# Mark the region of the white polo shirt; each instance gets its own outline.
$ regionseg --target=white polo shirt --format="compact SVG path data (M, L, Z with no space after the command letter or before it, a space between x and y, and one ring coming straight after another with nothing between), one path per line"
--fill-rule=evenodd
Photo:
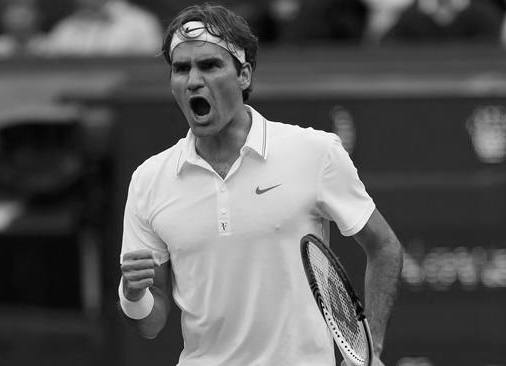
M334 219L343 235L354 235L365 225L376 206L367 193L352 162L335 134L265 120L258 112L249 107L252 117L252 125L241 154L224 180L195 152L195 139L191 132L171 148L148 159L132 175L125 212L122 253L143 248L154 250L165 262L170 259L173 271L173 298L182 311L182 329L184 347L178 366L329 366L335 364L332 341L307 284L300 256L299 242L303 234L312 233L328 238L328 221Z

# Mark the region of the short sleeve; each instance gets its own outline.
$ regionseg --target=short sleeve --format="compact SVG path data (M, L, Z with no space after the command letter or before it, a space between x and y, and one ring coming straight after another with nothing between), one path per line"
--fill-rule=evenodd
M146 205L140 204L143 200L140 194L143 190L138 186L137 177L137 170L132 176L129 187L127 200L125 205L123 231L122 245L120 258L120 262L122 262L123 255L128 252L143 249L152 250L161 264L169 260L169 253L166 245L153 230L147 218L149 216L141 209Z
M342 235L347 236L355 235L363 228L369 219L375 208L374 202L367 192L364 185L360 179L357 170L337 135L330 133L331 139L328 149L323 158L322 164L317 184L317 205L320 212L326 219L333 220L337 225Z

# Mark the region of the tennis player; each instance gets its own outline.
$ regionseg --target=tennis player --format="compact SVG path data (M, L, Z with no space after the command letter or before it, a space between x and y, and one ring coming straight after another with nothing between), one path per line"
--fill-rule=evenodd
M307 284L300 257L299 242L303 234L314 233L328 239L330 220L335 221L342 235L354 237L367 253L365 296L375 347L375 366L383 365L380 360L386 325L394 298L401 265L401 246L365 189L352 162L335 134L269 121L252 107L245 104L252 88L252 77L256 64L257 41L244 19L221 6L201 5L186 8L170 23L163 46L163 52L170 66L171 91L189 125L188 134L172 147L146 160L132 175L125 210L121 262L122 277L119 288L120 303L124 313L143 337L154 339L166 324L170 295L180 308L184 345L178 366L335 366L333 342Z

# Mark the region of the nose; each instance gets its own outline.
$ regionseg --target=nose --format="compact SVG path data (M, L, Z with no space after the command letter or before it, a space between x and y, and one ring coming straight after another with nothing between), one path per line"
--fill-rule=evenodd
M202 76L200 72L197 68L192 68L189 72L187 84L187 88L192 91L196 90L203 86L203 80Z

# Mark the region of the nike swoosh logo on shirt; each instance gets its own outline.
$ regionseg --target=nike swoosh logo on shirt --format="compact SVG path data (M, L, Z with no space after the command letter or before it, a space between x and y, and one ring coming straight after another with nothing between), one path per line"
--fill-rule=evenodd
M265 193L277 187L281 186L281 184L278 184L267 188L261 189L258 185L255 191L257 195L260 195Z

